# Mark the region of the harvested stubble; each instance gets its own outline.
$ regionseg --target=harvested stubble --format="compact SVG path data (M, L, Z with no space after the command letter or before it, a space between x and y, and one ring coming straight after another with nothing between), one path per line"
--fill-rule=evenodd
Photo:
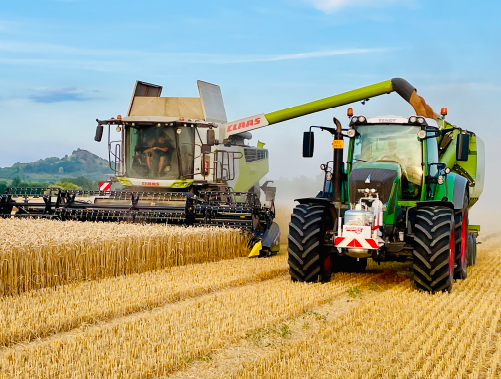
M230 378L239 379L284 377L291 378L441 378L499 378L501 374L501 295L499 288L501 281L501 252L498 239L497 248L480 250L476 266L469 268L468 277L465 281L455 281L453 292L433 295L414 290L409 280L381 293L344 316L327 325L322 332L307 340L300 340L272 354L247 364Z
M41 343L7 349L0 356L0 377L11 377L15 372L16 378L41 377L73 377L142 378L168 373L179 367L183 367L189 359L208 355L212 350L225 346L245 337L247 331L268 326L324 302L330 297L344 294L349 287L366 284L375 278L372 274L339 274L337 280L325 285L315 284L294 283L286 276L261 283L233 289L173 305L145 314L91 328L80 333L51 339Z
M100 280L70 284L52 289L42 289L0 299L0 346L7 346L20 342L25 343L29 341L76 328L154 308L185 299L217 291L226 288L235 287L275 278L284 275L288 269L285 256L279 256L268 259L264 265L262 260L244 258L177 267L167 269Z
M248 255L247 242L249 238L238 230L222 228L190 228L162 225L66 222L46 220L12 219L0 219L0 260L0 295L12 295L31 290L62 285L78 281L94 280L121 275L156 270L168 267L240 257Z

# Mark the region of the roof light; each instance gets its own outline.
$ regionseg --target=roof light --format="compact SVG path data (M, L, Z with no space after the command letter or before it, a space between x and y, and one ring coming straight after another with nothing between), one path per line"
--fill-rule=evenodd
M441 115L443 116L447 115L447 108L441 108Z
M121 115L117 115L117 119L121 120L122 118L122 116Z
M358 117L352 117L351 122L352 124L353 122L353 124L358 122Z
M180 117L179 119L180 121L184 121L184 117Z
M411 116L409 119L409 123L415 123L417 121L417 117L415 116Z
M353 115L353 108L348 108L347 111L347 115L348 117L352 117Z
M362 123L366 121L366 120L365 116L359 116L358 118L358 122L361 122Z
M418 123L423 124L425 123L425 121L423 117L418 117L417 120Z

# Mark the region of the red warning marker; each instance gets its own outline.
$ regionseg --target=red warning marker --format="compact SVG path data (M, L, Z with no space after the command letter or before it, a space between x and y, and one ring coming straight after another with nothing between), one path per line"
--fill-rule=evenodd
M99 182L100 191L110 191L111 187L111 182Z

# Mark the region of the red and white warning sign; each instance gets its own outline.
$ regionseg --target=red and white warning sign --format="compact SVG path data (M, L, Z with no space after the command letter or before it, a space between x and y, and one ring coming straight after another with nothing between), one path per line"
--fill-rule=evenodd
M374 249L378 249L378 241L374 239L370 238L363 238L341 237L336 237L334 243L335 247L344 248L348 248L350 247L355 248Z
M100 191L110 191L111 187L111 182L99 182Z

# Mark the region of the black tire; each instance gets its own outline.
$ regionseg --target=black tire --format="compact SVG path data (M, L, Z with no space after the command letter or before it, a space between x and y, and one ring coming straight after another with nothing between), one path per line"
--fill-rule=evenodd
M465 191L463 203L463 209L454 211L455 231L455 260L454 279L466 279L467 273L468 260L466 256L469 249L469 244L468 227L469 223L468 214L468 193Z
M476 235L472 233L470 235L469 248L470 254L469 265L471 266L475 264L476 264L477 250L477 248Z
M443 291L448 291L452 290L454 268L455 236L454 214L452 209L441 207L423 207L416 210L414 230L414 239L413 262L414 280L415 286L419 289L433 293Z
M333 223L332 217L328 208L323 205L312 205L302 204L295 207L291 216L291 221L289 225L288 246L288 253L289 272L293 281L308 282L329 282L331 277L333 262L333 257L331 253L331 249L324 247L324 240L326 231L332 229Z

